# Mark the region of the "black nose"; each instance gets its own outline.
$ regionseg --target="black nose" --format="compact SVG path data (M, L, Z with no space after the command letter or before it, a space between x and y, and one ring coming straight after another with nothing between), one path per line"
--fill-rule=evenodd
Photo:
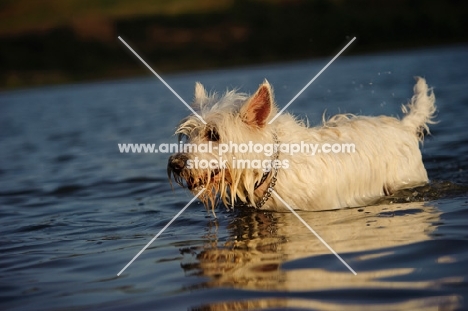
M185 166L188 159L187 156L186 156L182 154L176 154L171 156L170 155L168 162L168 167L170 167L173 171L178 172L180 172Z

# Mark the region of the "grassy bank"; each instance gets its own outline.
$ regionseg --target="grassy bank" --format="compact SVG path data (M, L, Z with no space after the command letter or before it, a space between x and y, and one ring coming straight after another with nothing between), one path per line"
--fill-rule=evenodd
M407 0L386 1L364 0L353 1L339 0L296 0L292 1L264 0L217 1L213 0L128 1L86 0L52 1L17 1L6 1L0 5L0 67L0 88L11 88L35 85L124 77L149 73L120 42L116 37L121 36L130 44L159 72L181 71L283 61L329 55L334 53L352 37L357 36L358 40L347 53L357 53L451 43L467 42L468 3L463 1Z

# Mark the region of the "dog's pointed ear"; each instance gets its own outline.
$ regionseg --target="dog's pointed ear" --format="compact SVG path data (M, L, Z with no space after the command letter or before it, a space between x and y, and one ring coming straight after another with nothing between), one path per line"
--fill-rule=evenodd
M195 100L202 100L206 98L207 96L207 95L206 91L204 87L200 82L196 82L195 87Z
M195 93L194 100L192 104L192 107L196 109L201 110L203 106L207 101L208 96L206 91L204 87L200 82L196 82L195 87Z
M255 94L250 97L247 101L242 107L240 111L240 115L245 123L253 127L262 128L266 125L268 118L273 108L273 102L272 89L270 85L266 79L263 84L261 84Z

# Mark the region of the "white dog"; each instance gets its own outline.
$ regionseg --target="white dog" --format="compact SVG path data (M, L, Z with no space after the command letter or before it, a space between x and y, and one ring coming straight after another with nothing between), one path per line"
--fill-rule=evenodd
M215 95L208 95L201 84L196 83L193 107L206 122L206 124L193 115L183 120L175 133L187 139L183 149L169 158L167 174L183 187L184 182L194 194L205 188L200 200L214 208L219 197L226 206L248 205L267 210L287 210L283 203L272 195L273 190L289 205L295 209L308 210L333 209L369 205L397 190L423 185L429 181L423 164L419 144L432 121L436 109L434 96L423 78L417 78L413 97L408 105L401 108L405 114L402 120L386 116L371 117L339 114L323 122L322 126L309 128L290 114L282 114L270 123L277 113L271 86L266 80L251 97L231 90L220 98ZM352 147L343 151L343 146ZM203 144L204 148L194 148Z

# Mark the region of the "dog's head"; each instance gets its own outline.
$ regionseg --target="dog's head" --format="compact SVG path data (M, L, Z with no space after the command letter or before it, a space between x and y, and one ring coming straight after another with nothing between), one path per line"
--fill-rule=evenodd
M235 91L228 91L221 98L214 94L208 95L203 86L198 82L195 87L195 97L192 107L205 120L205 125L197 116L192 115L182 120L176 131L182 150L170 156L167 168L169 179L173 178L179 185L188 187L194 194L205 188L200 198L205 205L214 208L217 202L217 197L221 199L226 206L232 206L239 201L254 206L254 194L255 186L264 181L266 175L271 168L272 152L265 152L265 145L273 146L275 134L273 126L268 124L275 114L277 110L274 102L272 88L266 80L251 97ZM258 144L262 145L262 151L257 153L260 149Z

